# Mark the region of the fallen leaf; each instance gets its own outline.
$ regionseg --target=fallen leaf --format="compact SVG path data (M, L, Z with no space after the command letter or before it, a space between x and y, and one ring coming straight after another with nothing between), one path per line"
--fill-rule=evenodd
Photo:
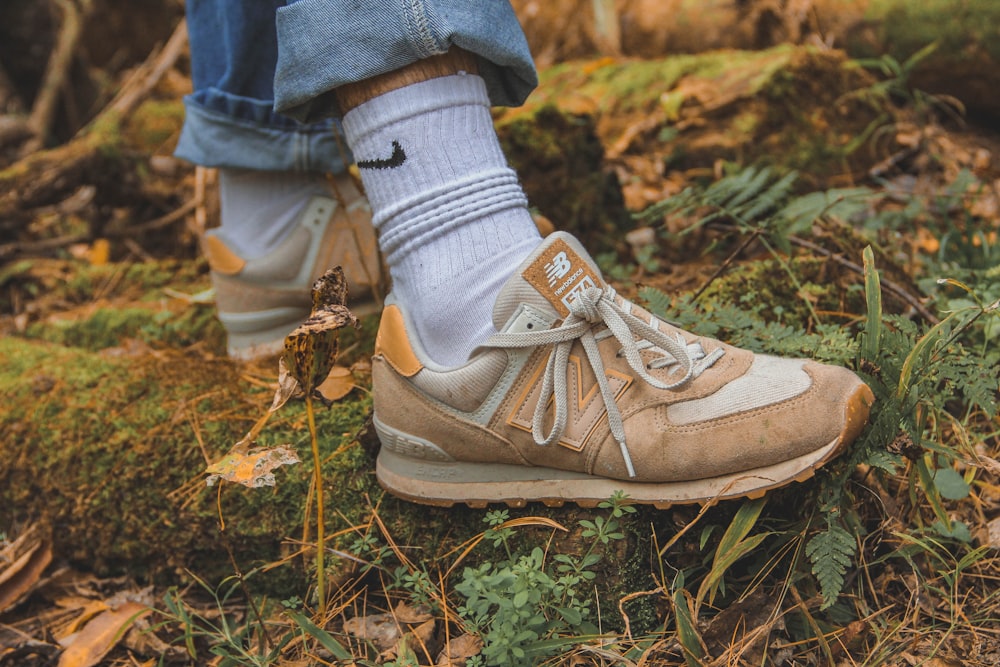
M400 600L393 613L397 621L408 624L420 624L433 619L433 615L428 608L422 606L414 607L406 604Z
M987 523L987 526L989 545L992 549L1000 550L1000 516Z
M463 662L469 658L479 654L482 649L483 643L481 638L475 635L469 634L464 634L450 640L446 646L439 654L436 661L436 665L443 667Z
M330 371L326 379L317 387L317 391L328 401L335 401L341 399L352 391L356 386L353 375L350 369L340 366L334 366Z
M126 602L116 609L103 612L87 623L81 631L72 637L72 640L60 657L57 667L91 667L99 663L124 635L126 630L139 618L152 612L149 607L135 602Z
M396 646L403 633L393 614L378 614L367 616L351 618L344 622L343 628L348 634L365 641L370 641L381 653Z
M251 488L258 488L264 486L274 486L276 482L273 470L281 466L294 464L300 461L295 451L288 445L281 445L270 448L256 448L244 449L241 442L222 458L205 469L209 476L206 480L207 486L213 486L219 479L239 483Z
M52 560L52 554L51 545L45 539L35 538L36 542L25 551L0 573L0 613L14 605L29 593L38 583L43 572ZM11 545L9 550L14 554L18 546L23 547L24 543L20 538Z

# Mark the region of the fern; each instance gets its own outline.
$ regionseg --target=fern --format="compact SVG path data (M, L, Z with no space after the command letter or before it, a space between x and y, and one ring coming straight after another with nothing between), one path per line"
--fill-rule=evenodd
M696 228L717 220L725 220L749 227L755 223L774 219L768 215L777 211L787 200L797 179L797 172L791 172L776 180L770 168L747 167L736 173L725 177L713 183L703 190L689 188L669 199L654 205L636 216L639 221L648 225L670 214L688 215L698 211L702 213L690 229Z
M851 564L856 553L857 545L851 534L838 522L827 516L827 530L816 534L807 544L805 550L807 556L812 564L812 571L820 584L823 601L822 609L827 609L835 603L844 585L846 571Z

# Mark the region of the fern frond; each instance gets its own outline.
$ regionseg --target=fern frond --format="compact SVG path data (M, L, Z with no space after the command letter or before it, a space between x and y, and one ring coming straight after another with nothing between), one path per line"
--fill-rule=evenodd
M851 565L856 552L856 543L852 535L838 522L828 521L828 529L814 536L805 547L806 554L812 564L812 571L820 584L823 601L822 609L828 608L835 603L843 588L847 568Z

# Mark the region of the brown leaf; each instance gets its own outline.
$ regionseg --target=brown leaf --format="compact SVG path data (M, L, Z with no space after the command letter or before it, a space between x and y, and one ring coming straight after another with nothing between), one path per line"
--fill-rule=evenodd
M127 628L139 618L150 613L151 609L145 605L134 602L126 602L114 610L105 611L93 619L78 633L60 657L57 667L91 667L97 664L115 645L124 635Z
M340 366L334 366L330 371L325 381L317 387L317 391L328 401L335 401L341 399L352 391L356 386L353 375L350 369Z
M47 540L35 538L38 540L21 554L7 567L0 574L0 613L18 602L29 593L38 583L43 572L52 560L52 553L51 546ZM24 542L20 539L11 545L10 552L16 553L16 546L24 547Z
M301 462L295 451L288 445L281 445L271 448L257 448L243 449L243 440L220 460L209 466L206 471L210 476L205 480L209 487L213 485L220 479L238 483L251 488L258 488L264 486L274 486L276 482L272 471L280 466L293 464Z
M281 408L288 400L302 395L302 391L298 381L289 373L287 365L283 357L279 359L279 369L278 386L271 406L269 411L274 412Z
M474 656L479 654L482 649L483 643L480 637L470 634L464 634L452 639L439 654L436 663L439 666L445 666L460 663Z
M343 628L345 632L359 639L369 641L381 652L388 650L396 646L403 633L395 618L392 614L377 614L361 617L355 617L344 622Z
M995 550L1000 550L1000 517L998 517L989 522L987 525L988 545Z
M308 319L286 337L282 358L291 376L297 380L305 394L310 395L326 378L335 362L338 349L339 329L348 324L357 327L359 322L344 304L347 292L346 280L340 267L335 267L319 278L312 287L313 309Z
M401 623L411 624L420 624L432 619L433 616L427 608L422 606L414 607L400 601L397 605L394 611L395 618Z

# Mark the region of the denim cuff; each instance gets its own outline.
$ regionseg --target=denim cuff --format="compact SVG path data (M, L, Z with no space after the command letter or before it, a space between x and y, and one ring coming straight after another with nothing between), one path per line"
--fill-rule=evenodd
M205 167L236 168L272 171L342 173L353 160L342 136L339 124L333 121L303 125L273 112L269 104L216 92L199 91L196 95L185 96L185 120L174 156ZM202 101L212 96L213 109L207 106ZM225 111L215 110L224 102Z
M277 10L278 59L275 77L275 110L304 122L337 116L339 112L332 91L337 87L398 69L424 58L445 53L453 44L478 55L480 68L492 104L503 106L520 105L537 84L537 76L526 40L510 4L506 1L434 0L295 0Z

